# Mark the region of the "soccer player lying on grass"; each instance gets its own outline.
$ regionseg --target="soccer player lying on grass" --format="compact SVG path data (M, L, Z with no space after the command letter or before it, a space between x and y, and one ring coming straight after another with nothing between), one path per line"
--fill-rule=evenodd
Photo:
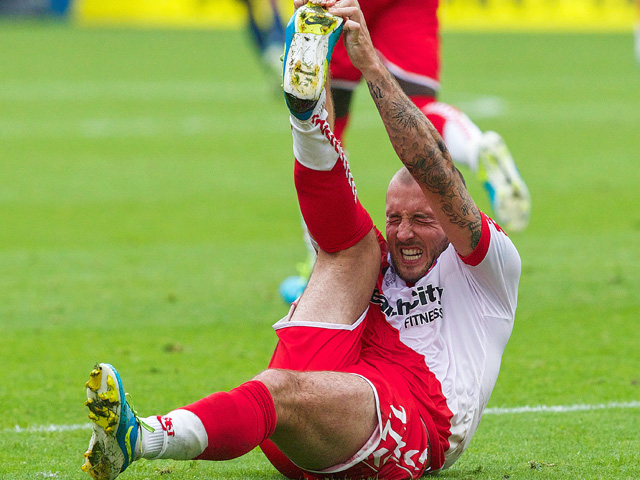
M113 479L139 458L224 460L241 456L259 445L276 468L290 478L355 478L408 479L451 466L470 442L497 379L502 355L513 326L521 261L509 237L475 206L438 133L402 91L376 55L357 0L323 0L326 9L310 5L301 6L294 15L296 29L287 36L283 86L291 115L297 193L303 216L319 248L318 259L305 292L286 318L275 324L279 342L268 369L229 392L219 392L160 416L139 418L126 402L121 378L110 364L96 365L87 384L88 404L94 429L83 469L97 479ZM359 201L344 153L331 131L330 102L324 91L324 73L334 44L342 29L352 63L362 72L403 168L391 179L386 198L386 242Z

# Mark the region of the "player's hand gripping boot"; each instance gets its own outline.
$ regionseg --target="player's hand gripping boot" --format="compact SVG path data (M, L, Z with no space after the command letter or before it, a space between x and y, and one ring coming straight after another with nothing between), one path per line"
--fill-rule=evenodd
M127 402L121 379L115 368L108 364L102 363L95 366L90 375L90 379L86 383L88 399L85 404L90 409L89 418L94 422L93 432L88 449L84 456L85 462L81 469L88 473L96 480L113 480L130 465L135 458L135 449L140 433L140 422L136 413Z
M527 187L519 172L507 147L501 136L495 132L489 131L484 133L480 144L478 176L488 193L493 211L499 224L509 232L517 232L523 230L529 223L531 204L531 198Z
M341 34L343 23L343 19L328 13L325 8L311 3L307 3L298 9L291 18L287 26L285 36L285 48L283 72L283 87L285 99L290 112L302 121L310 118L315 106L319 99L325 83L330 61L334 47Z

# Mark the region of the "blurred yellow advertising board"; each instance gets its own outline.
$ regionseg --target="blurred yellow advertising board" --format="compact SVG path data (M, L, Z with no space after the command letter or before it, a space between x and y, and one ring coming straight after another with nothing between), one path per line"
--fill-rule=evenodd
M93 25L129 25L175 27L236 27L245 23L246 9L242 2L234 0L76 0L73 14L79 23Z
M440 17L444 29L459 30L537 30L542 31L575 30L603 31L630 30L637 16L635 0L441 0ZM129 25L176 27L202 27L235 28L245 23L246 9L241 0L76 0L73 13L77 21L82 24ZM270 0L251 0L256 3Z

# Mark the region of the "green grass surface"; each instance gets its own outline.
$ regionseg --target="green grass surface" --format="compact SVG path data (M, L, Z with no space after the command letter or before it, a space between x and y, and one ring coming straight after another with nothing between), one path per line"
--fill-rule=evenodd
M162 413L243 381L264 368L276 341L270 326L288 311L277 295L278 285L304 256L294 191L287 116L275 83L261 71L242 32L82 30L54 24L2 23L0 39L0 268L0 479L90 478L79 471L90 430L39 431L44 425L75 426L87 423L83 383L95 361L109 361L119 368L141 414ZM640 401L640 275L640 69L633 61L631 35L448 34L444 36L443 100L461 107L484 129L498 130L509 143L534 197L531 227L514 238L524 262L516 324L489 407L604 405L610 407L588 411L487 414L468 450L453 468L439 476L445 479L640 479L640 409L608 405ZM365 91L359 91L347 143L361 198L378 224L382 224L384 193L390 175L399 167ZM122 479L281 478L256 451L233 462L138 462ZM471 192L483 209L490 210L481 188L466 171Z

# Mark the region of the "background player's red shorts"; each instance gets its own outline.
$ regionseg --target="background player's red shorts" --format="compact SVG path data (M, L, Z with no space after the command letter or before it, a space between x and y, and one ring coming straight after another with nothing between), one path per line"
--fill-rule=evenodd
M360 2L374 46L382 55L387 66L394 75L408 81L429 87L437 91L439 87L440 61L437 10L438 0L365 0ZM330 65L333 86L341 88L354 88L361 76L360 72L352 66L341 38L335 48Z
M346 463L318 472L304 471L295 466L269 441L261 446L268 458L280 472L292 478L314 478L336 477L353 479L375 477L388 480L419 478L429 464L429 437L405 371L399 366L379 357L361 359L361 340L366 324L365 313L353 326L289 322L294 305L288 318L274 325L279 338L279 342L269 367L304 371L317 370L341 371L361 376L371 385L375 395L378 408L379 427L364 447Z

